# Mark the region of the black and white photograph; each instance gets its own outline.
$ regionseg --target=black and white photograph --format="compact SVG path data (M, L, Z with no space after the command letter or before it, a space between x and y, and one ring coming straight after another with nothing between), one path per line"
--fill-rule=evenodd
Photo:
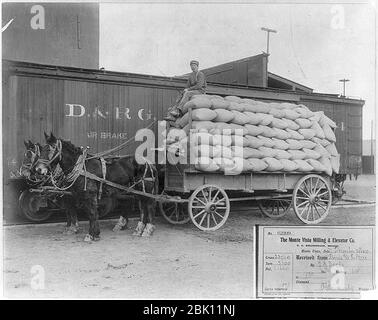
M1 1L2 105L2 220L2 286L4 299L107 299L146 300L140 315L199 316L207 314L234 317L239 313L234 300L304 299L376 299L376 174L376 145L377 3L373 1L227 1L50 1L36 2ZM152 300L193 300L184 311L172 305L154 306ZM220 303L195 305L195 300L231 300Z

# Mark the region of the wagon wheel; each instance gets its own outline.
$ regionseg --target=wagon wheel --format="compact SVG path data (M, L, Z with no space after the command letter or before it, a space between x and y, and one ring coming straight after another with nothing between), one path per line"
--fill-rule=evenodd
M295 187L293 194L293 207L295 213L300 220L306 224L315 224L321 222L328 215L332 202L332 195L330 186L324 178L315 174L311 174L301 178Z
M52 211L48 210L47 205L47 197L42 196L38 194L29 192L29 190L24 190L21 194L19 198L19 203L23 216L24 217L33 222L42 222L48 219L52 215Z
M211 185L204 185L197 188L193 193L189 199L188 209L192 222L200 229L206 231L211 231L219 229L227 220L230 210L230 201L225 191L217 186Z
M279 198L281 199L263 199L258 201L258 205L262 213L268 217L273 219L277 219L282 217L286 215L286 213L290 211L292 201L293 200L284 198Z
M159 208L162 215L168 222L172 224L179 225L187 223L190 219L190 217L188 213L187 205L183 203L169 202L159 201ZM165 194L164 191L163 194Z

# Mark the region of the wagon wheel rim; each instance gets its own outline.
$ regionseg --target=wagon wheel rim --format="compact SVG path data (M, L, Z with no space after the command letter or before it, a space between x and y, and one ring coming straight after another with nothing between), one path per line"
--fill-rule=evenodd
M262 213L268 217L273 219L277 219L281 218L287 214L290 211L292 203L291 199L286 199L283 198L279 199L263 199L258 201L258 205Z
M294 210L298 218L303 222L307 224L316 224L325 219L329 212L332 202L332 194L330 186L324 178L318 175L308 175L299 180L295 188L293 195Z
M162 215L166 221L172 224L180 225L181 224L185 224L190 221L190 217L187 209L187 205L185 204L180 204L176 202L159 202L159 208Z
M26 190L20 195L19 200L19 204L24 217L33 222L42 222L48 219L49 219L52 214L52 212L46 208L40 208L37 204L37 195L35 195L27 190Z
M188 206L190 217L195 226L204 231L213 231L218 229L223 226L229 216L230 208L230 201L225 191L219 187L212 185L205 185L197 188L190 197Z

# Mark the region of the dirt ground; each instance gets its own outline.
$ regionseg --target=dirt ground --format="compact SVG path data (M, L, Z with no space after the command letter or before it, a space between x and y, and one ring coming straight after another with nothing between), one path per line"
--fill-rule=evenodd
M292 211L284 218L273 221L262 216L257 208L233 208L226 224L220 229L214 232L202 232L190 223L183 226L168 225L161 217L156 220L157 229L151 238L133 237L131 229L115 233L111 231L114 221L101 221L102 237L101 241L89 244L83 242L84 232L76 235L62 235L63 224L9 226L4 228L4 296L15 298L123 298L190 299L209 298L220 299L253 298L254 292L253 225L258 224L302 225ZM345 208L333 208L329 215L322 223L326 225L375 225L375 207L371 205ZM31 289L31 283L33 276L31 268L35 265L42 266L45 274L44 289ZM134 220L129 222L132 229L138 221ZM88 224L81 224L86 231Z

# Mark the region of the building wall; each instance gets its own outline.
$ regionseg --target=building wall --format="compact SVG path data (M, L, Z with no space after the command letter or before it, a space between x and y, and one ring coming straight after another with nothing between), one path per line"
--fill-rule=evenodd
M2 34L2 41L3 59L9 59L17 61L31 62L52 65L61 65L82 68L98 69L99 65L99 3L2 3L2 24L3 28L12 18L13 20Z

